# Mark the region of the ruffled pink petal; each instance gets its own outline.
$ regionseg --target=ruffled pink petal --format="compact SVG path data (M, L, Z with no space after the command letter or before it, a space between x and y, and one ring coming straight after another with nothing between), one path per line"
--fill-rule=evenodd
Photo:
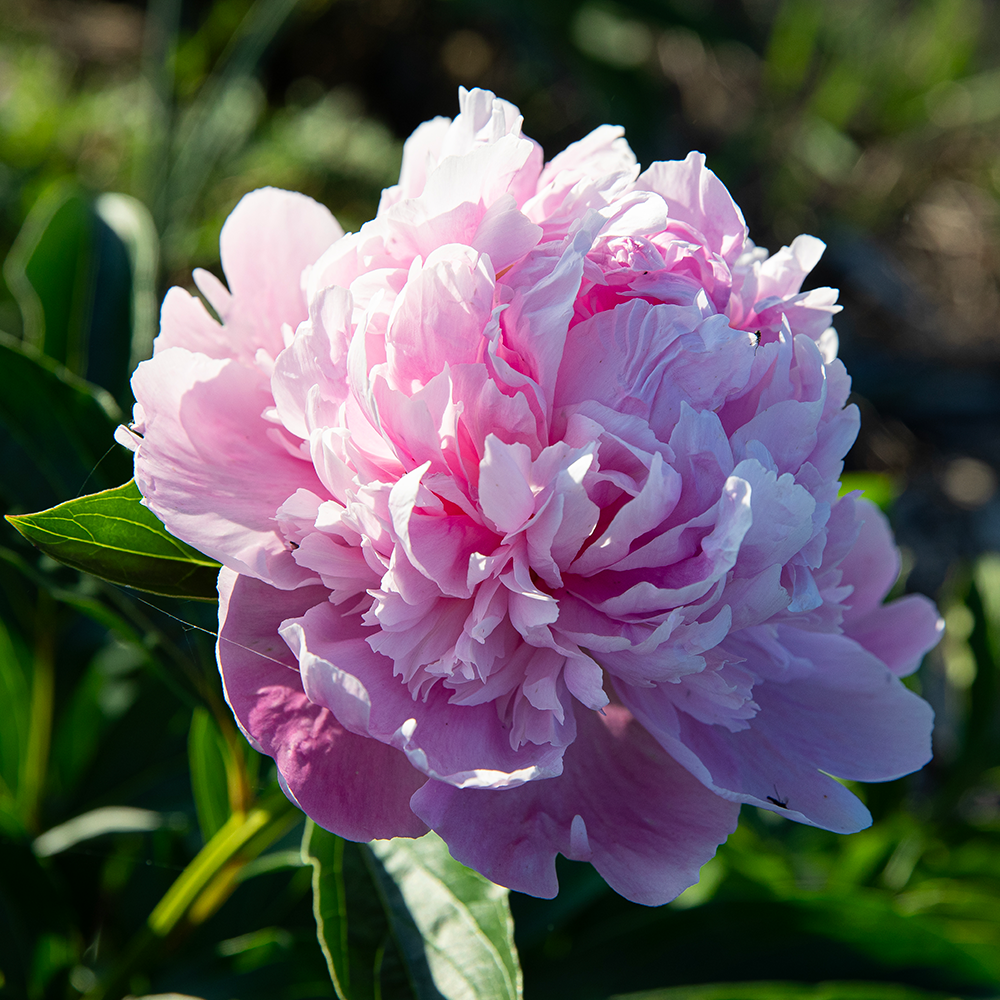
M783 655L792 657L792 675L786 679L776 676L754 686L753 697L760 709L746 728L735 732L721 725L707 726L687 714L667 685L651 690L617 685L622 699L668 752L715 792L732 799L781 810L793 818L838 832L853 832L871 823L865 806L828 775L859 781L887 781L921 768L931 757L930 735L933 714L926 703L904 687L881 662L846 637L783 628L781 634ZM776 666L761 659L762 651L746 643L732 647L749 669L773 672Z
M311 700L330 709L345 729L401 749L414 767L429 776L459 787L504 787L560 773L562 765L563 746L525 744L515 751L493 704L454 706L449 703L450 692L438 685L422 699L416 698L394 673L392 660L374 651L367 640L379 633L363 624L360 614L344 613L329 605L317 605L297 619L286 621L281 632L298 659L305 689Z
M277 356L271 379L271 385L277 414L286 428L300 438L307 439L314 428L336 425L339 405L346 398L347 354L351 330L350 321L353 304L349 293L344 289L333 287L322 292L311 304L310 321L301 325L290 345Z
M652 164L636 181L636 187L659 193L666 200L670 219L685 223L706 237L710 248L732 265L742 252L748 232L742 213L719 178L706 167L704 154L691 151L684 161L663 161Z
M425 385L447 365L478 362L486 352L482 333L492 313L494 283L488 259L466 247L456 244L443 247L431 254L422 265L415 262L403 291L395 302L386 333L386 348L389 373L395 386L409 392L413 386Z
M283 620L300 616L311 606L327 603L324 589L310 586L293 591L278 591L265 584L223 569L220 575L219 639L217 651L226 697L243 731L257 748L274 758L291 799L320 825L348 839L362 841L400 836L417 837L428 829L409 808L409 798L427 779L413 768L402 753L378 741L357 736L340 725L328 709L311 702L304 693L295 658L277 633Z
M303 197L270 190L247 196L226 225L221 243L229 286L203 271L194 280L218 317L179 289L168 294L155 359L138 369L134 423L117 437L135 451L138 484L169 528L241 574L225 615L250 637L244 648L280 631L279 675L232 695L243 724L276 755L291 793L323 817L342 766L369 778L384 765L393 789L385 830L420 828L399 803L404 791L463 859L508 885L552 895L555 853L591 860L618 890L642 902L663 902L689 884L746 802L837 831L866 825L866 809L832 776L881 781L920 767L929 753L930 710L898 682L937 639L941 625L931 605L916 595L882 606L899 564L885 521L857 497L837 497L843 462L859 424L830 320L837 307L832 289L799 290L823 245L803 236L771 257L748 240L742 215L701 154L641 170L619 129L604 125L543 167L540 147L522 135L518 109L483 90L461 90L459 116L427 123L406 144L400 184L384 193L377 217L346 237L325 211ZM362 785L344 778L352 832L368 836L374 813L355 801Z
M232 361L221 361L173 348L140 365L132 379L133 390L146 415L141 443L135 457L135 477L146 503L173 534L235 570L287 590L315 580L315 574L297 564L275 520L275 511L299 488L325 493L309 462L292 455L273 428L260 415L272 400L259 374Z
M578 740L567 750L563 775L501 791L461 790L431 780L412 798L412 809L446 840L453 857L499 883L529 894L549 898L558 893L554 858L559 852L572 859L590 861L615 890L632 901L648 905L665 904L697 880L699 870L736 826L739 806L714 795L665 754L621 706L609 705L602 714L578 710Z
M597 216L590 220L590 228L582 228L567 245L539 250L529 256L508 275L507 282L514 292L510 306L501 316L506 346L520 357L527 366L527 372L541 388L547 400L551 402L573 311L573 301L582 280L585 256L590 249L599 224Z

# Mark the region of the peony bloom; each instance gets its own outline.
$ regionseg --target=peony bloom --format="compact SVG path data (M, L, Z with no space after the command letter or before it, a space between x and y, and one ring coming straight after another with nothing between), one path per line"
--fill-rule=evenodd
M832 326L833 290L799 291L823 244L805 235L771 257L751 243L741 212L699 153L641 171L619 128L604 125L545 164L540 146L522 135L518 109L484 91L461 92L459 117L426 122L406 142L399 185L384 191L376 218L347 236L324 207L301 195L266 188L244 197L222 230L221 255L228 287L203 270L194 279L220 320L177 287L166 296L154 357L136 371L134 426L120 435L135 450L136 479L147 503L174 534L221 561L219 662L228 699L249 740L274 759L289 795L322 826L356 841L438 831L456 858L501 884L542 897L556 894L555 854L591 862L618 893L645 904L665 903L688 886L735 825L741 802L835 831L856 831L871 822L863 803L832 777L879 782L916 770L930 758L931 709L900 682L940 636L933 605L918 595L881 605L900 568L885 518L857 494L838 499L838 476L859 424Z

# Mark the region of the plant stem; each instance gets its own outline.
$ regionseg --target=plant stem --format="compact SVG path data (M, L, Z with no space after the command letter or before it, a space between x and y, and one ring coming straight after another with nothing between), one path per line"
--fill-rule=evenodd
M168 937L204 922L219 909L237 885L242 869L288 831L299 819L301 815L280 789L275 789L246 812L233 815L188 865L159 902L114 969L84 996L84 1000L112 1000L121 994L132 975L153 959Z
M46 777L51 740L55 680L54 647L54 602L49 594L41 590L38 595L35 655L33 667L28 736L19 787L20 813L26 829L36 833L39 828L41 803Z

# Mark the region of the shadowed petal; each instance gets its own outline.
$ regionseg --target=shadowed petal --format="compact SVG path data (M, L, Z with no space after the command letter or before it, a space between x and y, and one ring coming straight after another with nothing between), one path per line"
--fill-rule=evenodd
M432 781L421 788L412 799L413 810L446 840L454 857L499 883L533 895L551 898L558 892L554 861L557 852L577 860L589 860L615 890L635 902L656 906L669 901L697 880L700 868L735 827L739 806L715 796L668 757L621 706L609 705L602 714L578 709L579 739L567 750L562 776L501 791L460 790Z
M282 620L300 615L310 606L326 603L326 591L319 586L279 592L267 585L224 569L220 577L219 641L217 650L226 696L243 731L256 747L274 758L292 800L323 827L349 839L362 841L399 836L419 837L427 828L409 809L408 798L426 780L399 751L377 741L355 735L340 725L327 708L313 703L305 696L294 656L277 633Z

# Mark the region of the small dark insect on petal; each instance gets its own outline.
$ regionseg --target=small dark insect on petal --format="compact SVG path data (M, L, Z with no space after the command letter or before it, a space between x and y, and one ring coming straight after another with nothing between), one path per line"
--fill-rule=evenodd
M783 809L788 809L788 799L781 798L776 788L774 788L775 796L766 795L766 799L774 805Z

